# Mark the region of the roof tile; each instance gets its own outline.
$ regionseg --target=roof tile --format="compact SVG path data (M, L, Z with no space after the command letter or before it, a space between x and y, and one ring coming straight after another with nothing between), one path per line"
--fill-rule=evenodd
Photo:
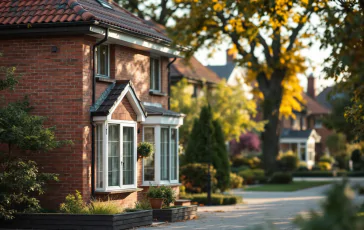
M119 27L120 29L135 33L148 37L164 41L169 43L170 39L156 29L152 27L139 18L112 2L113 9L109 9L102 6L95 0L16 0L2 0L0 4L0 25L9 25L33 23L52 23L72 22L87 21L92 22L94 19L108 25Z

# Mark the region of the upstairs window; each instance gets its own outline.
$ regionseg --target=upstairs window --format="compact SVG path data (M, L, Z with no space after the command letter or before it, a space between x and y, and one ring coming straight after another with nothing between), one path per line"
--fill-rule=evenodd
M153 91L160 92L161 90L161 72L160 59L155 57L151 57L150 60L150 90Z
M110 58L109 57L109 45L101 45L97 47L96 46L95 56L96 60L95 65L96 73L98 77L109 77Z
M317 119L316 117L314 124L314 128L322 128L322 120L321 119Z

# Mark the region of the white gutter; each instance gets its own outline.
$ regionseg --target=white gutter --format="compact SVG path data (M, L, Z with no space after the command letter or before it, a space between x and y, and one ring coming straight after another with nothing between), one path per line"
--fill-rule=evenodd
M171 57L183 57L180 55L182 55L180 51L164 46L160 44L149 41L133 36L110 29L109 30L109 37L108 41L114 44L119 44L130 47L147 51L164 56ZM96 26L90 26L90 32L91 32L105 36L106 30L103 28Z

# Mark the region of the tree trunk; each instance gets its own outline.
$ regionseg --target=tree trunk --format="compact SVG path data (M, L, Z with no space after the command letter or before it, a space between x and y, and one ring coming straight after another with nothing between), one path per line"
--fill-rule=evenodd
M277 70L271 75L271 79L264 89L260 88L264 95L264 100L262 105L263 113L263 120L268 121L262 134L262 138L263 164L266 174L269 175L276 171L276 160L279 150L280 127L279 112L280 107L282 100L283 91L282 84L283 79L285 75L285 70Z
M279 115L278 113L272 114L272 110L267 107L263 106L264 113L263 117L266 122L267 120L267 125L266 123L264 131L262 134L262 143L263 159L264 169L266 170L266 174L269 175L276 171L276 158L278 154L279 150L279 134L280 136L279 127Z

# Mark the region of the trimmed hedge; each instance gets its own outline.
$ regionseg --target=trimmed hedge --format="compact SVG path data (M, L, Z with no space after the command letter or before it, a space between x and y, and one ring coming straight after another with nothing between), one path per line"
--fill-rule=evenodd
M260 169L254 169L250 170L246 170L239 172L238 176L239 175L240 176L244 179L244 184L255 184L256 182L261 183L265 183L267 180L266 176L265 178L265 174L264 170Z
M228 195L218 194L211 194L211 204L214 205L230 205L234 204L241 203L243 199L241 196ZM203 193L199 194L188 194L180 198L183 199L190 199L192 203L193 202L197 202L198 204L207 205L207 195L206 193Z
M275 184L288 184L292 182L292 174L290 173L280 172L276 172L276 174L275 172L270 180L270 183Z
M295 177L332 177L334 176L332 171L310 171L306 172L296 172L292 173L292 176ZM364 177L364 172L337 172L336 175L338 177L346 176L351 177Z

